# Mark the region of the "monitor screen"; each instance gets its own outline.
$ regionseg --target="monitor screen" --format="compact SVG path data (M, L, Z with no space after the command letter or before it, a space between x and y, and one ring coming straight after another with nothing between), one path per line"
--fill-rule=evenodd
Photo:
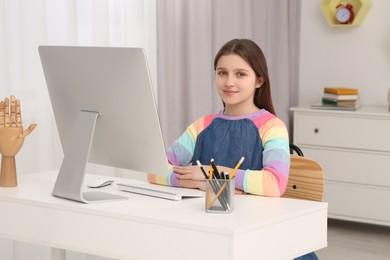
M77 175L79 171L85 171L85 165L87 161L93 163L137 171L145 173L169 174L167 160L150 77L145 52L140 48L100 47L58 46L40 46L39 51L51 102L64 154L64 159L57 180L61 178L67 179L65 183L69 186L69 182L79 182L80 177L75 177L72 181L69 176Z

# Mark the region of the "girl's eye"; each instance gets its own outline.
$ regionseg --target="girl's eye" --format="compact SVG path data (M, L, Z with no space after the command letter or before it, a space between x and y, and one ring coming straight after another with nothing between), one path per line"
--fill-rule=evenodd
M224 71L219 71L217 74L221 76L226 75L226 72Z
M245 75L247 74L241 72L237 73L237 77L241 78L242 77L247 76Z

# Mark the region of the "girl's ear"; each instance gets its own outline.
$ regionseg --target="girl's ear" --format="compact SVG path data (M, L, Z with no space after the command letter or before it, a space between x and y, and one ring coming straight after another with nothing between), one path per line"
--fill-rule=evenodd
M260 88L263 84L264 83L264 79L261 77L259 77L256 87L256 88Z

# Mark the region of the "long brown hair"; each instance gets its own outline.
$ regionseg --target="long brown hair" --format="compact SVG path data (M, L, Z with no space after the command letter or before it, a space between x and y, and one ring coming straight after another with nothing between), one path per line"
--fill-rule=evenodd
M214 62L214 71L216 68L219 58L224 55L232 54L236 54L243 58L252 68L256 74L257 78L261 77L264 81L261 87L256 89L254 96L254 104L260 109L265 109L271 113L275 115L274 107L272 101L269 76L266 59L260 47L256 43L251 40L247 39L233 39L223 45L215 57Z

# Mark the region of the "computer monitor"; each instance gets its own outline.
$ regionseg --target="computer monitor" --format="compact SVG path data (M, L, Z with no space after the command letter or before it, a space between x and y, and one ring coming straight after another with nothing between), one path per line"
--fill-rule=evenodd
M82 192L85 169L88 162L147 173L154 173L162 175L169 175L168 165L154 96L145 53L142 48L98 47L62 46L39 46L39 52L51 102L64 154L64 157L53 192L54 196L70 199L87 203L97 201L126 198L118 195L99 192Z

